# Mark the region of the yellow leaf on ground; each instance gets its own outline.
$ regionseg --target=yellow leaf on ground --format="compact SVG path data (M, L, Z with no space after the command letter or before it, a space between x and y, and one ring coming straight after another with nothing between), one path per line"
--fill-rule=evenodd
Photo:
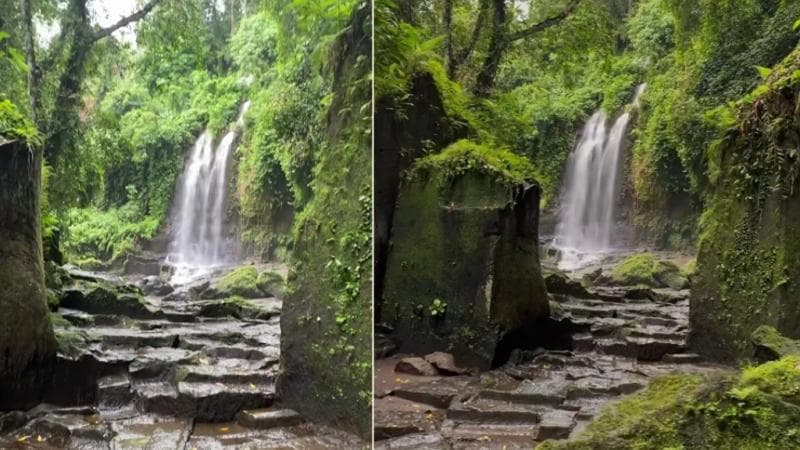
M228 427L220 427L219 430L223 432L227 432L231 429Z
M16 440L21 443L22 443L27 441L31 436L32 435L26 435L24 436L20 437Z

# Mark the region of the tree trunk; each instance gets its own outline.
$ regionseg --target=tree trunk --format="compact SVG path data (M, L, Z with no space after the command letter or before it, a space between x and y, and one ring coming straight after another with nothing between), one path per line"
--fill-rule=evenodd
M479 96L487 96L493 88L500 63L509 43L507 28L507 18L505 0L493 0L493 10L492 27L488 51L481 70L478 74L474 88L474 93Z
M444 0L443 11L443 24L445 29L444 42L444 58L445 68L449 78L453 79L455 74L454 57L452 34L452 22L453 0Z
M43 266L39 200L41 171L41 151L17 140L0 144L0 287L0 385L0 409L6 410L25 409L40 402L44 385L48 381L55 358L56 344L46 301Z
M26 63L28 67L28 93L30 109L30 115L35 124L37 123L40 109L38 86L39 86L39 68L36 62L34 41L35 35L32 19L32 11L31 0L21 0L22 11L25 30Z

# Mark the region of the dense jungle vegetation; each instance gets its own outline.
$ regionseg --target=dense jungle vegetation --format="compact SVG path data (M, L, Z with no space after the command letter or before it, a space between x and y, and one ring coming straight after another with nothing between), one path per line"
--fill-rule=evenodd
M289 263L288 291L283 322L285 345L292 353L282 365L285 401L326 407L303 413L367 433L369 428L370 322L370 216L371 6L369 2L284 0L271 1L156 0L131 2L129 15L107 18L100 1L8 0L0 3L0 143L23 141L42 159L41 222L45 259L86 269L117 270L133 255L163 245L176 182L194 142L205 129L218 140L235 121L244 101L252 102L234 156L233 198L224 213L239 235L245 258ZM317 334L312 338L299 330L311 325Z
M709 155L733 119L729 104L751 92L778 62L795 48L799 35L792 27L800 12L800 5L787 1L716 1L688 2L665 0L586 0L537 3L492 1L446 1L438 2L386 1L377 3L380 30L376 35L376 98L389 100L399 117L408 106L409 79L420 72L430 73L436 81L447 113L472 140L489 147L506 148L534 163L533 175L543 187L545 212L555 204L566 159L574 145L576 132L592 112L600 107L615 115L632 97L636 84L647 82L641 115L636 125L629 187L641 238L660 247L676 248L693 247L697 236L697 220L707 202L716 171Z

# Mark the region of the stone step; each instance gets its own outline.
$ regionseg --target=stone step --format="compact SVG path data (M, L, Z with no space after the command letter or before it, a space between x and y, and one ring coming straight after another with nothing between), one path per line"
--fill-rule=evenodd
M456 377L449 377L430 382L421 383L413 385L402 386L393 390L394 396L415 402L423 403L432 406L436 408L445 409L450 405L452 401L458 398L464 398L477 391L475 387L469 388L470 380Z
M443 436L438 432L433 432L429 433L417 433L409 434L390 439L376 441L373 448L376 450L450 450L451 447L447 444Z
M484 398L480 398L473 401L466 403L457 402L448 409L446 415L446 419L458 422L476 422L484 424L492 423L501 424L529 424L534 425L540 421L543 413L542 408L535 405L513 403Z
M105 409L114 409L123 407L129 404L133 401L133 394L131 390L131 382L127 374L121 374L108 376L98 379L97 398L98 407Z
M573 382L566 390L566 400L573 400L587 398L611 397L629 394L637 391L645 387L645 382L632 379L614 379L594 377L580 379Z
M623 340L619 339L601 339L596 342L599 350L608 355L618 355L636 359L642 361L660 361L665 355L673 353L679 353L686 349L686 343L682 340L652 339L648 338L628 337Z
M561 379L557 380L524 380L516 389L510 390L504 390L490 389L482 390L478 395L478 399L485 399L525 405L553 406L561 404L565 399L565 395L566 389L569 384L566 380Z
M678 353L676 354L667 354L662 358L662 362L666 363L677 364L695 364L703 362L703 358L699 355L694 353Z
M249 409L267 408L272 405L275 397L274 390L274 385L232 384L192 382L179 382L177 388L164 382L161 386L154 384L146 386L136 386L136 406L139 411L179 417L191 417L203 422L225 422L233 420L239 412Z
M576 415L575 411L558 410L549 411L543 415L537 429L536 439L540 441L548 439L564 439L569 437L572 430L576 423Z
M518 423L512 424L488 423L458 422L448 421L443 424L442 431L443 435L454 442L453 448L464 449L530 449L535 447L538 430L537 425L526 423L522 424Z
M180 381L193 382L221 383L226 384L250 384L263 385L274 383L276 378L276 370L272 369L252 369L249 367L242 367L219 365L216 364L212 365L182 365L175 368L176 376Z
M272 357L276 357L275 353L277 349L271 351L267 348L258 348L241 344L227 344L208 339L192 338L182 338L178 344L180 348L201 352L208 357L229 358L252 360L263 360Z
M253 410L245 410L240 413L237 418L237 422L243 426L254 429L267 429L279 427L287 427L297 425L305 421L303 417L295 411L290 409L255 409Z
M167 379L172 377L176 368L180 365L190 364L199 362L200 354L197 352L179 348L157 348L147 347L137 351L135 359L129 366L129 372L131 377L139 379L147 379L152 378L163 379Z

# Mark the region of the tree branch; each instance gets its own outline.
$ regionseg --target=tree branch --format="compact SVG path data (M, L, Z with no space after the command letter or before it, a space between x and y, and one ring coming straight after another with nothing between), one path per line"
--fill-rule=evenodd
M139 20L146 16L161 0L152 0L145 5L142 9L128 16L123 18L111 26L101 29L94 33L90 38L90 43L95 42L130 24Z
M508 41L512 42L526 38L551 27L557 25L573 14L581 2L581 0L572 0L563 11L556 15L548 18L530 27L511 34Z

